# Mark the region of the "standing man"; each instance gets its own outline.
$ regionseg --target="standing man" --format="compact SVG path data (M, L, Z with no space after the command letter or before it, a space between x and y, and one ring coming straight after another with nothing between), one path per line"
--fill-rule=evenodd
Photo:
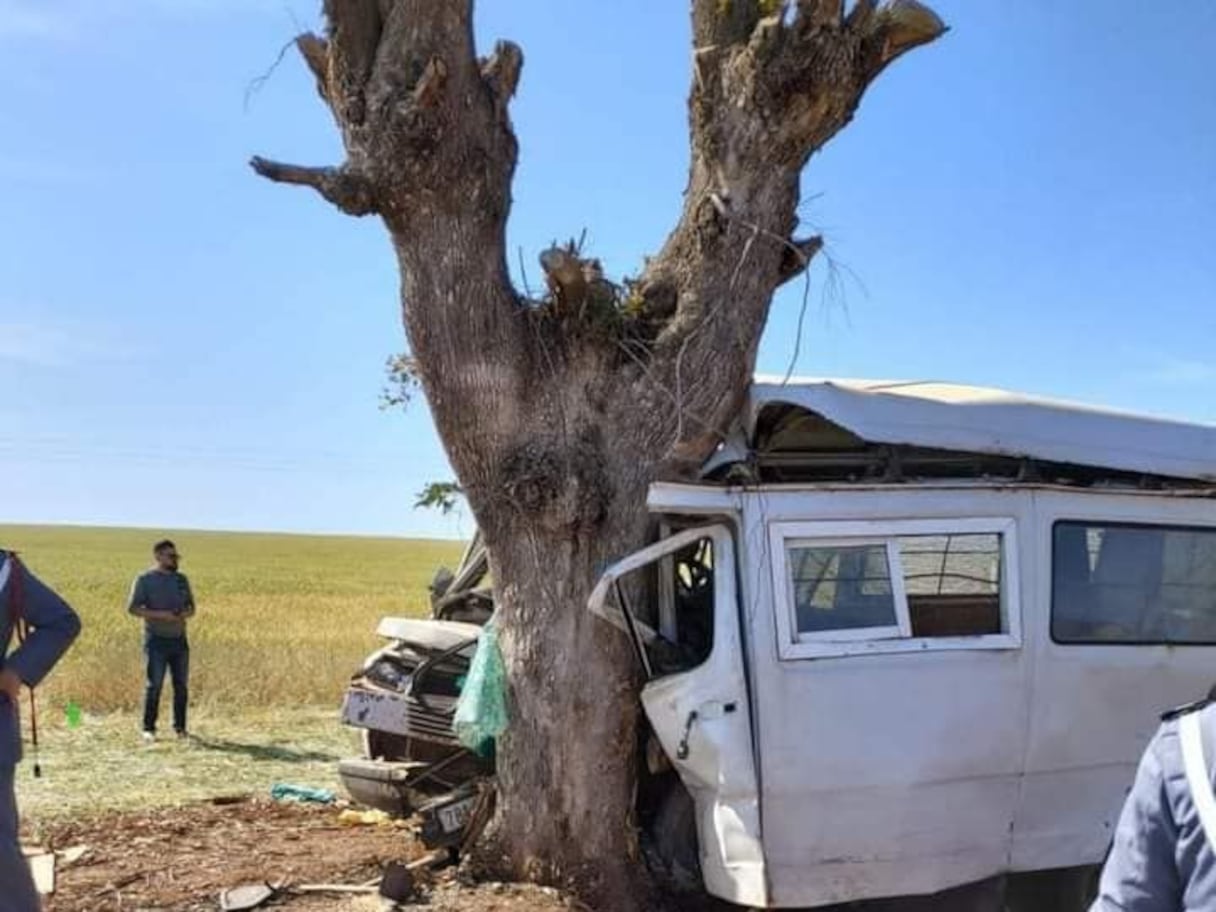
M195 614L195 604L186 576L178 571L179 555L173 541L162 540L153 547L155 565L135 579L132 589L128 609L129 613L143 619L145 623L146 684L143 723L143 738L148 741L155 740L160 698L166 670L170 673L173 687L173 717L175 734L181 739L187 735L189 648L186 632L187 621Z
M34 576L10 553L0 551L0 912L39 912L40 903L29 868L20 848L18 818L15 796L15 768L21 757L19 699L21 687L37 685L58 661L79 633L80 623L78 616L63 600ZM19 620L23 619L29 631L14 652L7 653Z

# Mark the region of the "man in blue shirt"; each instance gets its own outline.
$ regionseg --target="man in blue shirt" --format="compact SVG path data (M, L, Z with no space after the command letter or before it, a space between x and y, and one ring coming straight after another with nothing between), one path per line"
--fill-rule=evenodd
M189 646L186 634L187 620L195 614L195 605L188 579L178 571L180 557L172 540L162 540L153 547L155 566L137 577L133 585L128 606L129 613L143 619L145 623L146 682L143 721L143 737L149 741L155 739L160 700L166 669L172 678L174 729L178 737L185 737L187 732Z
M1216 802L1212 758L1216 756L1216 704L1203 701L1165 715L1163 723L1143 755L1134 784L1126 800L1101 879L1099 895L1090 912L1195 912L1216 910Z
M21 760L19 698L22 685L35 686L47 675L79 633L80 621L76 614L60 597L41 582L10 554L0 550L0 912L38 912L40 904L29 869L20 849L14 784L16 764ZM8 652L20 616L29 627L28 636L12 653Z

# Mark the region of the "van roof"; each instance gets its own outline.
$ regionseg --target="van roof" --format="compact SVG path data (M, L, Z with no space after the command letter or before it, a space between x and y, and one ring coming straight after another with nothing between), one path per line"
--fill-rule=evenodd
M746 418L748 439L755 445L764 414L774 406L791 406L827 421L809 429L804 422L799 448L833 448L832 436L843 432L866 443L1013 457L1216 483L1216 426L1134 414L988 388L932 381L887 381L844 379L781 378L758 376L752 386Z

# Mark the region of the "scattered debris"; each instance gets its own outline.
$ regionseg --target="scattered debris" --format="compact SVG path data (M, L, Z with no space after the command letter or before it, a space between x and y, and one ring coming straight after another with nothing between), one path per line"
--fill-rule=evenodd
M453 852L445 848L427 852L402 829L369 827L352 830L336 824L334 809L313 804L277 803L262 796L237 804L216 807L208 802L132 813L115 813L51 826L29 841L62 853L55 896L47 905L48 912L130 912L137 909L164 912L216 912L218 897L241 884L277 892L258 909L288 912L380 912L389 901L433 912L588 912L559 891L522 885L472 883L466 870L448 864ZM407 900L395 900L381 894L381 885L400 864L414 890ZM308 892L291 885L359 887L356 891ZM476 810L468 826L475 826Z
M429 912L566 912L571 909L580 912L591 912L587 907L551 888L517 884L488 883L467 885L454 881L440 882L427 892L425 909Z
M218 806L223 806L243 803L249 800L250 796L247 794L236 794L234 795L225 795L215 796L207 799L207 803Z
M56 871L56 857L54 853L42 848L22 848L38 892L43 895L51 895L55 893Z
M78 845L65 849L56 851L56 855L63 863L65 867L75 864L88 856L91 850L88 846L82 845Z
M415 876L409 866L396 863L391 863L386 869L382 881L379 886L379 895L388 900L399 903L407 901L412 898L416 890Z
M277 887L268 883L244 885L224 890L220 895L220 909L224 912L242 912L258 908L276 897L280 891Z
M271 797L277 801L310 802L324 804L332 804L337 800L334 792L328 789L281 783L276 783L271 790Z
M56 912L128 912L135 909L190 910L217 909L216 898L223 890L242 884L283 883L377 883L384 867L389 861L408 861L424 852L403 829L370 827L354 832L337 824L333 808L309 803L276 803L264 797L222 807L204 803L132 813L118 813L55 825L39 833L39 843L75 855L71 850L86 845L89 852L70 865L61 862L52 909ZM311 912L334 912L340 900L320 894L299 894L289 905ZM284 886L276 904L293 893Z
M394 826L394 819L384 811L375 809L367 810L346 809L340 812L337 819L339 824L345 826Z
M493 816L497 797L495 780L483 780L477 784L478 798L470 816L464 827L463 839L458 850L461 855L465 854L477 841Z
M291 888L293 892L302 893L350 893L354 894L367 893L375 893L377 888L373 885L355 884L301 884Z

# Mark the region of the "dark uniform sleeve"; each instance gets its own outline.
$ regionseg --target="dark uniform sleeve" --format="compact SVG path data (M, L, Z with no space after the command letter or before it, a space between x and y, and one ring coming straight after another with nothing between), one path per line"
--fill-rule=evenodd
M13 571L21 574L24 616L31 628L30 635L22 645L5 660L5 667L17 673L17 677L32 687L41 682L80 633L80 619L67 603L22 565ZM4 594L8 596L18 581L10 578Z
M1183 890L1176 862L1178 830L1166 789L1165 763L1168 745L1177 753L1176 723L1168 723L1156 735L1143 755L1134 784L1123 808L1110 853L1101 876L1100 894L1089 912L1179 912L1182 908Z

